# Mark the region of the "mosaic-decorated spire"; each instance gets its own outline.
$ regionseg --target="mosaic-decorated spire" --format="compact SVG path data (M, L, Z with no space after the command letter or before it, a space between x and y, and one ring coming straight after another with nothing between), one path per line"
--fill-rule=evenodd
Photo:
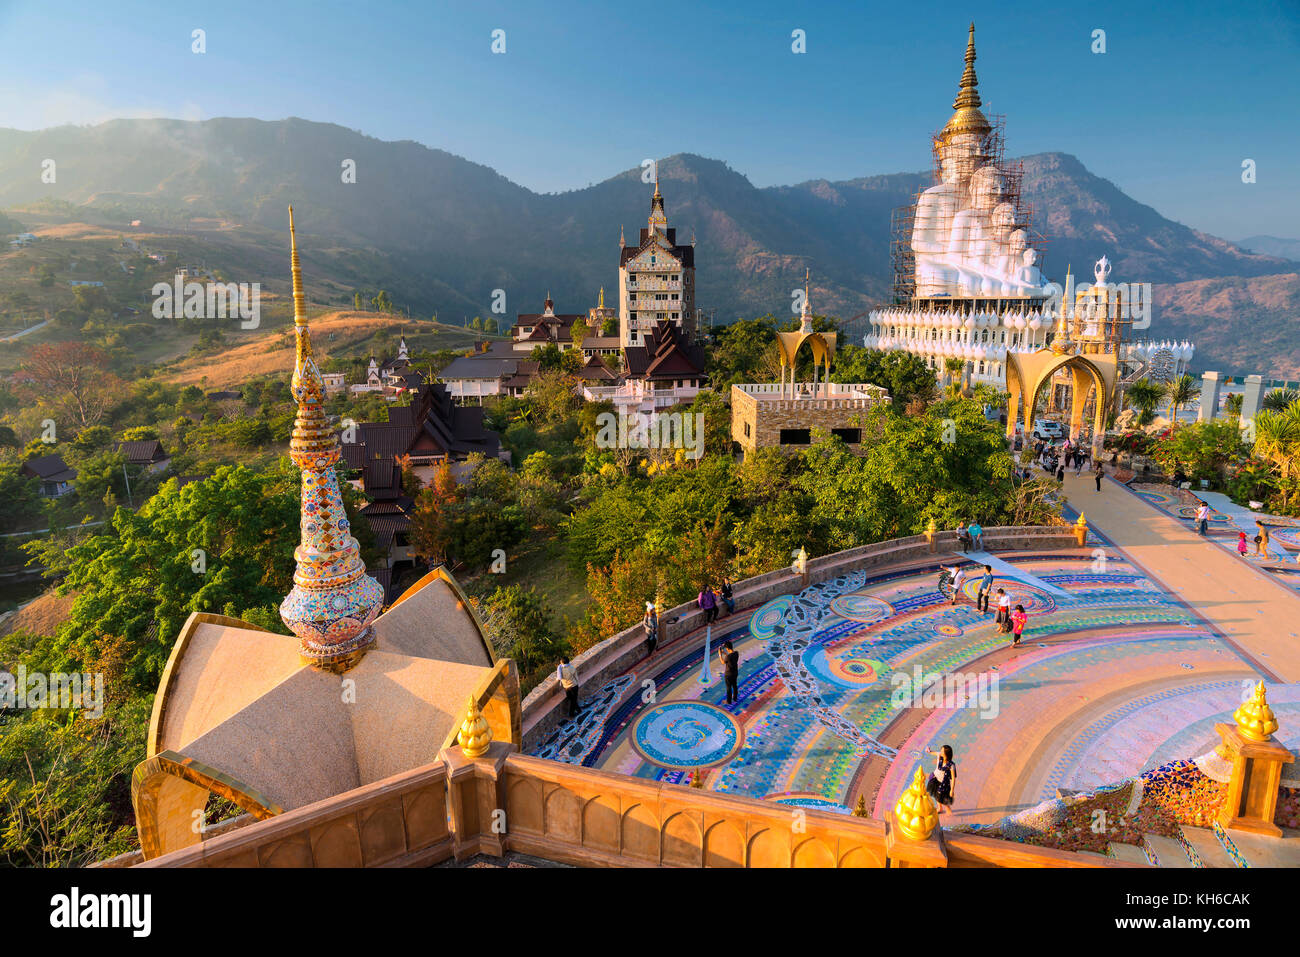
M814 329L812 323L813 319L810 301L810 270L806 268L804 295L801 310L801 325L800 332L805 333L811 333Z
M325 414L325 384L314 360L306 314L292 210L290 206L291 264L295 316L296 356L291 391L299 408L290 444L290 458L302 473L299 546L295 550L294 587L279 607L282 620L301 641L301 654L312 663L333 670L344 670L354 664L374 640L371 624L383 606L383 590L376 580L367 575L357 542L351 534L334 468L342 456L337 437Z

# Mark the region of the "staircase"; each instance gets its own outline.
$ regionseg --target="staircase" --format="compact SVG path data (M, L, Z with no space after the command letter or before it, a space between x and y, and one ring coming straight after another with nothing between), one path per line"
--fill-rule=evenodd
M1239 831L1227 832L1216 822L1212 828L1180 826L1177 838L1150 833L1144 834L1140 845L1113 843L1108 845L1107 856L1123 861L1167 868L1300 867L1300 830L1285 829L1282 837L1278 838Z

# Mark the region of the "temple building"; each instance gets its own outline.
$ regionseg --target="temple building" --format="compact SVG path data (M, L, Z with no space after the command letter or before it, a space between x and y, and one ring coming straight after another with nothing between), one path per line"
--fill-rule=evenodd
M814 331L810 277L806 272L799 330L776 333L781 375L779 383L745 383L732 385L730 398L732 438L746 455L760 448L777 447L796 452L812 443L814 430L823 430L842 439L855 451L860 447L862 437L861 418L870 409L890 399L885 389L870 383L830 383L829 376L837 341L837 333ZM810 349L812 364L810 381L797 382L799 356L806 343Z
M668 226L657 174L647 226L641 229L638 244L630 247L620 234L619 299L620 342L624 347L643 345L657 322L669 322L681 330L687 342L693 342L696 335L696 314L694 241L689 245L678 245L675 228Z
M1184 370L1193 352L1190 344L1134 342L1132 286L1108 283L1110 264L1103 255L1095 267L1096 283L1074 288L1068 275L1064 288L1046 280L1040 266L1043 237L1033 228L1033 211L1021 194L1022 166L1005 160L1001 122L991 122L982 111L975 66L974 24L970 25L964 69L950 119L932 141L935 183L918 194L914 205L895 212L892 243L893 305L868 315L872 329L864 338L865 347L920 355L937 374L959 367L963 384L984 383L1011 394L1006 434L1031 433L1038 406L1065 411L1071 436L1090 432L1094 444L1101 441L1108 412L1116 405L1118 388L1141 375L1168 379Z
M209 799L216 795L261 821L423 765L455 738L468 701L481 712L495 739L521 742L517 675L510 659L498 661L456 581L442 568L434 569L386 609L382 589L365 567L349 527L334 470L342 455L339 438L326 419L324 382L314 360L290 211L296 356L291 390L299 407L289 454L302 473L300 544L295 551L294 586L279 608L282 620L293 636L279 635L219 614L192 613L174 644L155 699L144 760L132 775L132 799L144 857L148 858L198 844L204 837ZM344 832L320 840L350 839Z

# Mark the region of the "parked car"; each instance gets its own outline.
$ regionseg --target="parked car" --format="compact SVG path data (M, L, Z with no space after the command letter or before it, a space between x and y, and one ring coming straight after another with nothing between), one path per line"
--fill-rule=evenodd
M1054 421L1046 420L1044 421L1036 422L1034 427L1033 436L1036 440L1041 439L1056 441L1065 438L1065 431L1062 425Z

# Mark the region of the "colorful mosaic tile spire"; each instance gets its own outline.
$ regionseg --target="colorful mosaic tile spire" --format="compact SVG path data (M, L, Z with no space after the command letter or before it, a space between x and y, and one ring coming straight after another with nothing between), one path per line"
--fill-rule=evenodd
M367 575L355 538L351 536L334 466L342 459L338 438L324 412L325 386L312 354L293 219L290 206L291 258L296 341L296 358L291 390L299 408L290 444L290 458L302 472L300 542L295 551L294 587L279 607L282 620L301 641L301 655L315 665L333 670L343 670L355 663L374 640L371 624L383 606L383 589L375 579Z

